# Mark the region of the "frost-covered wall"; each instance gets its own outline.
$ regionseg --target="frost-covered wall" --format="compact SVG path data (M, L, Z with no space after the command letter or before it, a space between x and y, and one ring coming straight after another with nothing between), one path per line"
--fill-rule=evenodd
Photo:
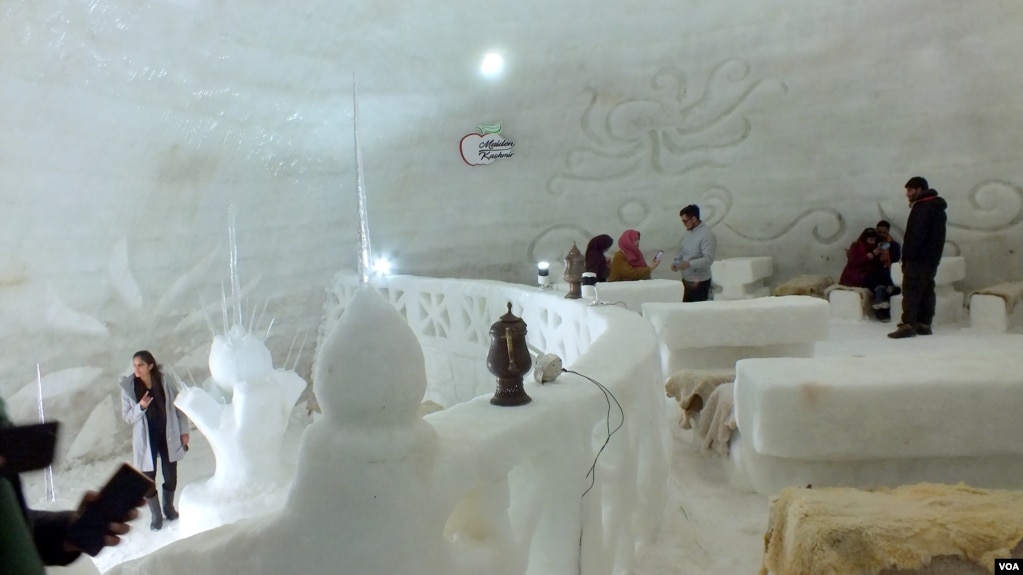
M533 282L533 260L561 258L572 241L631 227L641 230L645 249L672 249L680 241L679 206L697 201L718 233L723 256L773 254L778 281L802 271L838 273L844 248L862 228L888 216L899 231L907 213L901 186L910 175L925 175L950 202L950 249L967 257L967 288L1023 277L1023 168L1020 164L1023 75L1018 56L1023 50L1023 8L1008 0L819 3L808 0L646 1L639 7L625 3L559 2L283 2L276 0L6 0L0 10L0 392L8 395L33 382L37 361L46 375L82 367L68 387L109 389L135 349L150 348L166 363L190 362L200 370L210 336L199 296L207 300L216 324L221 280L226 277L226 206L237 204L239 261L250 307L268 303L264 324L277 317L269 345L280 365L293 339L316 327L331 276L354 261L354 171L351 110L352 74L358 74L361 130L374 248L392 257L401 273ZM484 122L500 122L516 154L487 166L469 167L458 154L459 140ZM478 65L488 49L505 55L504 76L482 78Z

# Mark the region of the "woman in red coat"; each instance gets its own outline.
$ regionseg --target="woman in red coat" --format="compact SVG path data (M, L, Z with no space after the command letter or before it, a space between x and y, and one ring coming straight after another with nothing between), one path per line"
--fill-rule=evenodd
M877 231L873 228L866 228L855 242L853 242L847 251L847 263L841 275L840 284L845 286L865 288L869 289L874 297L873 306L877 318L883 321L890 319L888 308L889 304L888 300L893 290L890 272L886 266L883 257L883 250L878 242L879 237Z

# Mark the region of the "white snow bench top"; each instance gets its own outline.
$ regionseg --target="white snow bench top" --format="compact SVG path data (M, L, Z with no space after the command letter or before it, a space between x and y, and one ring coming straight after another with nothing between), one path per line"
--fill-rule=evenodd
M711 273L713 281L716 285L747 284L772 276L773 270L773 257L767 256L756 256L752 257L738 257L714 260L711 265Z
M780 358L746 359L736 362L735 413L739 431L758 454L804 460L849 461L874 459L1012 455L1023 455L1023 417L1018 406L1023 405L1023 354L992 351L955 354L923 354L859 357Z
M598 298L602 301L609 304L620 304L632 311L640 313L642 304L648 302L681 302L683 295L683 287L681 281L677 279L649 279L651 280L608 282L597 283L596 290ZM584 298L587 303L590 301Z
M828 337L830 311L827 301L807 296L782 296L730 301L715 301L688 303L645 303L642 307L644 316L650 320L663 344L672 349L683 348L701 348L723 346L761 346L820 341Z

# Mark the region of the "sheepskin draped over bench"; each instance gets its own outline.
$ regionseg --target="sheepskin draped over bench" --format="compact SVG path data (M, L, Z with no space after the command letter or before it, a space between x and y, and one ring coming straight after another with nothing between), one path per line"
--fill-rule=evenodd
M734 386L730 383L716 387L708 398L704 409L698 414L694 431L695 435L701 440L701 447L704 452L712 451L723 456L728 456L732 434L737 428L734 412Z
M713 370L685 369L677 372L668 379L665 384L665 389L667 397L673 397L680 403L681 415L679 423L683 429L690 429L694 418L703 409L715 388L725 383L731 384L735 378L735 371L728 369Z
M774 293L775 296L797 295L804 295L818 297L825 297L825 290L833 283L833 279L828 276L800 275L781 284L776 287Z
M927 568L935 558L952 559L965 564L966 572L993 572L994 559L1012 557L1023 537L1023 491L973 489L967 486L923 483L890 489L882 488L869 491L850 488L786 488L772 499L761 575L878 575L884 573L898 573Z
M1015 305L1023 299L1023 282L1007 282L972 292L969 296L978 295L989 295L999 297L1005 301L1005 309L1007 315L1012 315ZM968 303L970 298L966 298Z

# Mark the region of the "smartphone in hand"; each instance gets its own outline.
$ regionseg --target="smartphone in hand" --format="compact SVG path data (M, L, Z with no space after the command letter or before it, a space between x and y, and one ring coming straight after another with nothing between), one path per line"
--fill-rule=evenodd
M36 470L45 468L51 464L54 457L59 427L59 423L55 421L46 423L18 426L9 426L0 428L0 456L5 461L0 468L5 472L18 473Z
M130 465L124 463L99 492L99 498L86 506L84 511L70 526L68 532L68 541L89 555L94 556L105 546L103 540L108 531L109 523L122 521L127 513L139 505L144 499L155 494L155 483Z
M653 258L655 262L659 262L663 256L665 252L662 250L658 250Z

